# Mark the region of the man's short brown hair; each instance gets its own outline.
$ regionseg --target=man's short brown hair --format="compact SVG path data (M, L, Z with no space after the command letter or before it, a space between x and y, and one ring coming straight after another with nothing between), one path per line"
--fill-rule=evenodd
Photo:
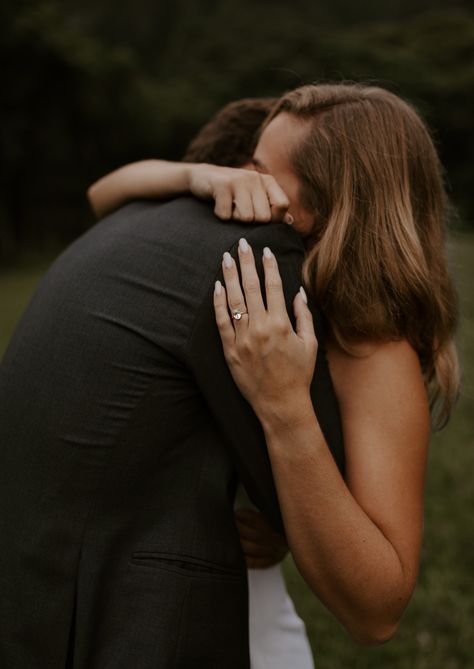
M226 105L213 116L210 121L206 123L189 145L183 158L184 162L203 162L232 167L240 167L251 160L256 144L259 130L276 101L276 98L248 98L235 101Z

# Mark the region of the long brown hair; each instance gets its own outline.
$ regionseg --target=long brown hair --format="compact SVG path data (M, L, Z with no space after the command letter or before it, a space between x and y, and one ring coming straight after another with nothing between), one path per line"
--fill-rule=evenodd
M301 182L301 201L315 216L315 227L309 242L303 273L305 284L320 305L338 342L349 352L354 341L407 339L418 353L428 391L434 427L440 428L447 422L458 392L459 370L454 338L458 318L457 295L447 267L445 252L445 235L448 207L439 159L428 130L412 106L387 90L358 84L305 85L284 95L273 109L266 124L279 113L287 112L308 122L308 130L299 146L292 152L292 162Z

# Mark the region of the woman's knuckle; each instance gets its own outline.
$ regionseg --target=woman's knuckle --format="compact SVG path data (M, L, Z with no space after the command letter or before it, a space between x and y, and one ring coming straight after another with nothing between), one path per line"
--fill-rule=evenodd
M281 289L282 285L281 279L277 276L273 276L266 279L266 287L269 291Z
M240 300L235 299L231 299L229 303L231 311L239 311L243 313L245 310L245 303Z
M262 174L256 172L255 184L259 191L265 194L267 191L265 181Z
M262 343L268 341L270 334L267 328L263 325L254 325L252 332L253 336L257 342Z
M227 362L230 366L235 366L239 363L240 359L238 352L235 348L230 348L232 349L228 349L225 353L225 358Z
M289 324L288 320L282 317L275 317L273 323L273 328L276 333L280 335L284 335L288 334L290 327L289 329Z
M241 351L242 352L247 355L252 352L253 352L254 347L254 343L252 339L252 337L247 335L247 336L242 337L239 343L239 347Z
M260 284L257 280L253 279L247 279L243 282L243 286L245 290L248 294L252 295L256 294L260 292Z

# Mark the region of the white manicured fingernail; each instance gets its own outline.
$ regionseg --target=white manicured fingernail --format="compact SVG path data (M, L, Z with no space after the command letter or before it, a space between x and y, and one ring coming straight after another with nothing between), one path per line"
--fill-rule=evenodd
M241 238L239 241L239 248L242 253L247 253L249 249L249 246L245 238Z
M217 295L221 295L222 291L222 285L220 281L218 279L215 283L215 294Z
M264 257L268 259L272 258L273 255L269 247L266 247L263 249L263 253Z
M232 257L229 252L225 252L223 255L223 259L224 265L228 269L232 267L233 261Z
M308 304L307 296L305 291L303 287L301 285L299 290L303 300L305 304Z
M286 224L291 225L294 223L294 219L292 215L288 213L286 213L284 217L284 221Z

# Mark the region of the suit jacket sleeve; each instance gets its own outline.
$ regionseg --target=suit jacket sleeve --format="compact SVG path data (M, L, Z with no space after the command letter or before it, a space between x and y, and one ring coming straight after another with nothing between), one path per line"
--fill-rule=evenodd
M223 440L229 450L241 480L250 498L267 517L277 531L284 533L282 518L263 431L259 422L249 403L242 396L231 375L224 357L219 333L216 325L213 304L214 285L210 285L199 310L188 344L189 361L199 387L222 434ZM288 312L294 324L292 303L301 283L301 268L303 257L303 247L296 233L285 224L251 227L246 237L254 251L258 272L263 286L263 269L261 259L264 246L270 246L277 258L283 285ZM317 322L317 338L320 342L316 370L311 389L313 403L322 429L339 466L343 466L342 436L338 409L329 373L324 349L321 344L322 331ZM229 250L232 256L237 259L237 243ZM215 277L222 280L222 272L220 268Z

